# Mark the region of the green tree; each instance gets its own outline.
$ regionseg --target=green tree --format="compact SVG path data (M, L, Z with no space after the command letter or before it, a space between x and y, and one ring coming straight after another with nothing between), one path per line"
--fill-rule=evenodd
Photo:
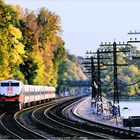
M82 70L78 61L78 58L74 55L70 55L72 54L67 53L67 57L65 58L60 65L59 70L59 81L64 80L86 80L86 77Z

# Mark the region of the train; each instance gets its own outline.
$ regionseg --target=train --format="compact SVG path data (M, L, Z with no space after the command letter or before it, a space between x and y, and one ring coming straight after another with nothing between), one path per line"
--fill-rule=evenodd
M55 91L56 93L55 87L49 86L30 85L26 85L22 82L18 80L10 79L6 80L4 80L0 81L0 110L4 111L11 110L20 110L29 106L45 102L46 101L51 100L57 97Z

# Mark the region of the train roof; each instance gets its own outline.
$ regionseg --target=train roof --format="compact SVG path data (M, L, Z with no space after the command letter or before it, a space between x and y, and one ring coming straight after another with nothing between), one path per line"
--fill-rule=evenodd
M54 89L55 91L55 87L51 86L47 86L35 85L27 85L23 84L24 87L26 88L33 87L37 88L41 88ZM11 82L18 82L22 83L22 81L11 79L6 79L8 80L4 80L0 81L0 83Z
M26 89L28 92L28 89L33 90L39 91L42 90L51 91L49 90L54 91L55 91L55 87L50 86L46 86L34 85L23 85L23 86L26 92Z
M24 87L40 87L44 88L42 87L47 88L54 88L55 90L55 87L51 86L47 86L35 85L24 85Z

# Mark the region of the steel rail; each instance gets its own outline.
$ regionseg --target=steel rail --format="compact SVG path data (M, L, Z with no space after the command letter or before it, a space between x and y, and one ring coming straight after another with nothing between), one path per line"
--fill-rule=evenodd
M67 133L59 132L61 131L56 128L56 124L54 125L51 119L51 123L49 118L47 119L44 114L44 111L47 110L48 110L53 107L61 103L69 100L73 98L73 97L71 98L63 99L57 102L55 102L46 106L38 108L32 112L31 118L37 123L38 123L38 125L45 129L49 132L55 136L59 137L63 136L62 137L67 135L68 137L72 137L74 136Z
M55 107L51 107L47 109L47 111L46 109L44 113L46 117L46 118L50 119L50 120L59 125L65 127L65 129L69 129L73 131L75 131L80 134L84 137L85 136L86 137L93 138L97 138L102 139L102 138L106 139L110 139L110 138L94 132L90 132L86 130L84 130L81 128L75 127L77 126L70 125L70 123L66 122L68 121L62 118L57 117L59 116L55 117L57 116L52 116L48 115L50 116L46 115L48 114L48 111L53 110L51 109ZM55 115L57 114L52 114Z
M114 132L114 135L116 133L117 135L117 133L121 135L121 133L123 137L125 134L127 138L127 135L129 137L136 138L140 138L140 132L133 131L132 130L130 134L130 131L128 129L122 128L115 126L110 125L108 124L104 124L100 122L94 121L91 120L87 118L82 118L84 117L77 112L78 107L80 107L82 103L83 102L79 103L79 105L75 106L72 110L73 114L80 119L81 119L90 123L95 123L95 125L99 125L99 127L101 127L103 129L108 129L109 131L109 128L112 133Z
M9 134L11 135L9 136L13 136L12 137L17 139L21 139L23 138L19 136L7 128L3 123L4 122L2 122L6 114L7 113L3 113L0 117L0 124L4 130L5 131Z
M19 120L19 116L20 112L17 112L14 116L14 118L16 122L20 127L34 136L38 139L48 139L42 135L41 135L27 127L22 124ZM24 111L25 111L25 110L24 109Z

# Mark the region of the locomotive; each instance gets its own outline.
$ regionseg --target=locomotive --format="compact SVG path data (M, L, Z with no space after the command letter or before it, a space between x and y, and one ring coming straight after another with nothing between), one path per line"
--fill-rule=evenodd
M24 85L21 81L10 79L6 80L0 81L0 110L4 110L2 111L9 110L20 110L26 107L34 104L38 104L54 98L56 97L55 90L55 88L50 86L46 86L32 85Z

